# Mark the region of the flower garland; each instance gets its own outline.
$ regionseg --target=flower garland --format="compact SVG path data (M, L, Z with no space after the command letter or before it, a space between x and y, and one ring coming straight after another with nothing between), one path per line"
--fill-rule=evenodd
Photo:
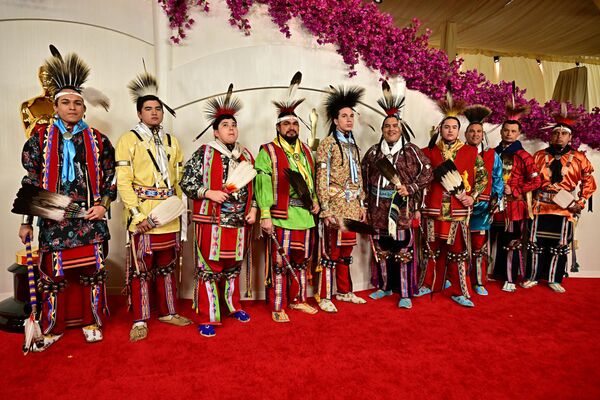
M297 17L302 23L304 28L314 36L318 44L333 44L348 67L350 77L356 75L355 67L361 59L369 69L379 71L384 79L400 75L406 82L407 88L419 91L434 100L444 97L447 80L451 82L455 98L464 100L470 104L484 104L494 111L488 120L491 123L500 123L504 120L506 102L512 94L512 84L504 81L494 84L487 80L484 75L474 70L460 71L462 59L449 61L445 51L430 48L428 44L431 32L428 28L424 34L419 35L420 22L414 18L411 24L403 28L396 27L391 16L380 12L375 3L359 0L226 0L230 13L229 23L249 36L251 27L247 16L251 7L256 3L266 5L273 22L287 38L291 37L289 21ZM532 112L522 120L525 135L530 139L549 140L550 130L542 129L552 122L552 115L560 110L560 105L554 100L541 105L535 99L525 100L525 90L517 90L515 102L519 104L529 103ZM185 31L190 29L194 22L190 15L191 7L198 7L205 12L209 11L208 0L157 0L169 18L170 26L177 34L170 38L175 44L186 38ZM582 115L574 127L573 142L574 146L585 144L600 151L600 109L595 108L589 113L570 104L568 110L575 110Z

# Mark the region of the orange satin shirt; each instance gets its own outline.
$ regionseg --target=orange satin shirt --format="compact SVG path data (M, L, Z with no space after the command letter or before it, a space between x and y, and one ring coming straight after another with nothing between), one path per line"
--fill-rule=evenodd
M536 195L535 199L534 214L552 214L565 216L572 220L574 215L568 210L560 207L547 197L544 199L544 192L552 194L556 193L562 189L572 193L576 189L578 184L580 185L579 191L577 195L577 201L583 209L586 202L596 190L596 183L593 176L594 169L592 164L587 158L583 152L572 150L562 155L560 161L563 166L562 171L563 178L561 182L551 184L551 178L550 163L554 160L554 156L550 154L544 149L535 153L534 158L535 164L539 170L542 182L541 186Z

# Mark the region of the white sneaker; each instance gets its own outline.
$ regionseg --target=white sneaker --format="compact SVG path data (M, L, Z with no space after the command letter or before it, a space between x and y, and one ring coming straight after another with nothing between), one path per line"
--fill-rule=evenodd
M334 313L338 312L338 311L334 304L328 299L321 299L318 303L319 307L324 311L330 313Z

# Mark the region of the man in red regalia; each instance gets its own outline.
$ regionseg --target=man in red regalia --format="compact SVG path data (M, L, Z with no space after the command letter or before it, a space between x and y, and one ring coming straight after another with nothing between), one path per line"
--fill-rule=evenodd
M242 322L249 322L250 316L241 308L239 281L239 276L243 259L246 254L251 226L256 220L257 207L253 195L252 177L246 174L237 181L243 183L230 187L226 185L228 177L239 176L239 172L255 162L249 151L238 143L238 129L235 115L241 106L240 102L229 94L223 98L212 99L209 103L208 115L212 122L207 128L212 127L214 134L214 140L200 146L184 166L184 173L180 185L185 194L193 200L194 237L196 264L194 299L194 307L202 316L203 320L198 328L202 336L210 337L216 334L214 326L221 325L222 313L219 299L223 298L230 315Z
M504 185L504 194L503 211L495 213L490 235L492 244L492 257L494 261L493 272L493 278L505 281L502 290L509 292L515 292L518 277L524 277L525 271L525 261L523 257L523 242L527 220L533 217L532 210L532 191L538 188L541 183L537 168L531 155L523 149L522 144L518 139L522 129L519 118L529 110L527 106L514 106L510 105L507 109L507 120L503 123L501 131L501 142L495 150L502 160Z
M63 59L51 45L55 55L46 61L44 67L51 78L51 90L53 94L55 117L50 124L37 125L23 148L22 163L27 172L22 182L70 197L72 201L88 211L83 218L67 218L59 222L42 218L40 222L39 242L41 253L40 276L37 287L42 293L42 316L44 339L42 346L33 346L32 351L42 351L62 337L65 330L65 315L81 314L82 331L87 342L96 342L103 339L101 327L100 311L107 312L105 291L106 271L105 267L106 247L110 236L105 216L110 204L116 197L116 186L113 181L115 171L114 149L108 138L97 130L88 126L83 119L86 108L84 97L94 105L83 86L89 74L89 67L75 54L68 54ZM18 234L24 243L33 236L32 219L26 215ZM97 96L98 103L108 107L105 99Z
M477 198L487 185L487 175L484 164L475 147L467 145L458 139L460 124L457 116L463 109L457 102L452 107L451 102L440 105L446 116L442 121L439 128L441 139L435 144L435 135L423 153L430 159L435 178L425 196L425 205L422 211L424 219L426 239L426 253L428 260L424 284L419 290L416 296L421 296L450 286L452 300L465 307L473 307L474 303L470 299L469 289L471 285L468 272L470 255L469 250L469 218ZM451 160L455 166L454 177L461 175L454 184L458 188L455 190L442 184L450 177L439 168L448 160Z

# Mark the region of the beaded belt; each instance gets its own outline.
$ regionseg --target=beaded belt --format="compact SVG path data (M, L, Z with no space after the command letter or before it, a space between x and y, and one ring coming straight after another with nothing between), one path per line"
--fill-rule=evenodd
M172 188L159 188L149 187L134 185L133 188L134 192L136 193L138 197L143 199L162 200L175 195L175 190Z
M384 199L391 199L396 190L392 189L379 189L379 198ZM377 196L378 192L377 187L373 186L372 186L370 190L370 191L373 196Z
M538 193L538 197L539 201L545 202L548 203L553 203L553 198L555 197L556 193L552 192L541 191Z
M290 198L289 200L289 204L290 206L299 207L304 207L304 203L299 199L295 198Z

